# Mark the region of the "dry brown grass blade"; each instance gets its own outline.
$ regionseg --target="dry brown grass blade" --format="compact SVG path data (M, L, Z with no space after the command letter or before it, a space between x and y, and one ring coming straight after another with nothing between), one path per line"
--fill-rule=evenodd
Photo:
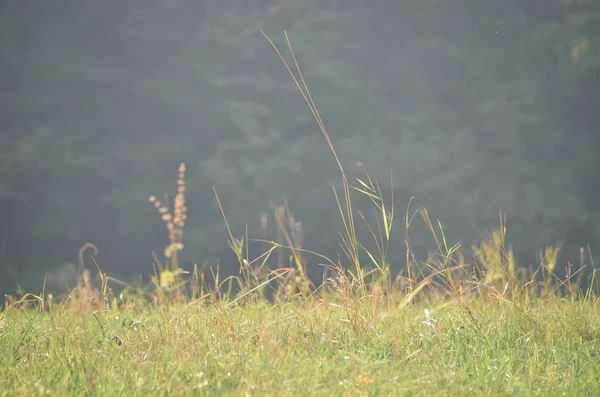
M339 168L342 178L344 194L345 208L342 207L337 192L334 187L334 191L340 212L346 236L346 253L355 266L358 272L360 269L360 265L359 248L357 242L353 208L351 203L350 194L351 189L343 166L325 126L299 66L298 62L286 31L284 31L285 39L299 77L298 79L274 42L261 29L261 32L274 49L285 66L308 106L322 133L326 140Z

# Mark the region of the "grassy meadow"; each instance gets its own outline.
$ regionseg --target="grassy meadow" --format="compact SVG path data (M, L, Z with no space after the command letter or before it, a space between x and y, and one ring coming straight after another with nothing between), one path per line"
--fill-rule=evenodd
M391 272L387 255L396 216L392 198L383 197L377 183L365 172L365 178L349 182L299 70L295 74L284 62L305 99L339 165L344 190L333 192L341 214L340 239L341 259L330 259L304 249L296 220L285 205L273 211L280 235L277 241L262 241L268 248L260 257L248 257L248 231L238 238L227 222L226 211L221 207L230 245L238 260L240 273L222 280L216 268L204 273L196 267L185 272L177 257L182 248L186 215L184 163L178 171L178 190L171 206L153 196L149 198L166 224L169 242L161 258L154 252L154 276L150 285L124 285L96 268L93 273L84 268L77 286L63 296L53 296L46 291L8 296L0 314L0 396L363 396L498 396L595 396L600 395L600 305L596 272L590 249L582 249L582 262L563 279L556 277L560 246L549 246L542 250L539 266L530 270L522 268L505 240L506 228L501 214L498 228L490 232L488 238L470 247L448 245L441 223L431 219L425 208L403 213L406 257L393 260L405 264L401 272ZM413 221L423 221L431 233L431 254L421 260L412 252L408 229ZM376 220L369 223L363 215L368 209L353 209L352 199L355 195L370 197ZM307 276L307 267L325 264L323 280L317 283ZM357 240L356 226L366 222L373 238L366 244ZM96 253L93 244L85 244L80 253L81 267L86 252ZM283 266L279 259L290 257Z
M3 370L0 376L0 395L13 396L69 395L278 396L322 395L421 395L541 395L592 396L600 394L600 305L596 298L581 299L553 298L514 301L456 300L434 305L423 302L407 305L403 299L393 300L373 296L349 302L339 295L273 302L257 299L231 304L219 299L196 300L166 305L116 301L112 307L96 308L47 302L46 311L10 309L4 311L0 336L0 359Z

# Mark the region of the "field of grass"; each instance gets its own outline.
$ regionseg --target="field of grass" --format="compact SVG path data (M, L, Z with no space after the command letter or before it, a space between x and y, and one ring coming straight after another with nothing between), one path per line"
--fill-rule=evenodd
M407 304L406 299L389 299L382 295L349 302L342 295L331 293L320 297L271 302L257 298L234 302L209 298L165 305L139 304L133 298L126 301L117 298L104 308L89 306L81 309L75 302L54 305L46 301L45 311L9 309L2 313L0 336L0 396L73 395L201 395L266 396L333 395L514 395L591 396L600 395L600 304L597 298L572 299L556 297L530 300L450 300L433 306L424 301Z
M95 246L87 243L80 252L81 277L78 286L60 298L46 292L8 296L0 314L0 396L310 396L314 395L333 396L495 396L499 395L600 396L600 308L598 280L590 249L582 250L579 268L560 281L556 276L560 246L548 246L542 251L538 269L522 268L505 242L506 227L501 214L499 227L489 233L489 238L470 248L448 244L440 223L431 220L425 208L404 215L406 257L400 272L391 272L387 256L395 217L392 197L386 200L368 174L350 184L301 75L297 78L286 63L338 163L344 191L334 191L341 217L340 250L345 255L336 261L305 250L297 223L285 205L275 210L279 241L258 241L269 248L259 257L249 258L247 230L241 238L235 238L215 190L229 235L229 243L238 260L241 274L221 280L217 269L205 274L196 267L187 273L181 269L177 255L182 249L186 216L184 164L180 165L173 209L153 196L149 198L167 225L169 240L162 259L154 254L155 276L149 286L124 286L100 271L94 280L84 266L83 253ZM431 233L432 249L427 257L419 260L412 251L408 229L419 216ZM374 221L351 205L355 193L372 199ZM316 260L327 269L321 284L307 277L307 267ZM373 239L365 244L357 239L356 222L364 222ZM283 252L291 261L282 264Z

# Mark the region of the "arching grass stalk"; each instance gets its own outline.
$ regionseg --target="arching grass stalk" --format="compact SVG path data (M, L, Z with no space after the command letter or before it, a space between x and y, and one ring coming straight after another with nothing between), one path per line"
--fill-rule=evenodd
M346 174L322 119L299 66L292 47L288 37L287 32L284 31L286 41L294 62L298 77L294 73L276 45L265 33L260 31L269 42L276 52L282 61L307 104L321 131L326 140L339 168L342 177L344 198L344 211L342 208L338 193L334 187L334 192L339 206L345 231L345 235L342 242L343 247L358 272L361 270L359 255L359 250L354 223L354 215L350 198L350 186Z
M299 66L287 34L284 30L287 45L292 57L296 73L292 69L275 44L265 33L261 32L274 49L285 66L309 108L321 131L335 159L341 174L343 187L342 198L334 186L334 193L343 225L343 232L340 232L340 246L354 267L350 272L354 279L359 282L361 291L366 294L365 273L361 261L361 251L367 255L377 268L384 279L388 277L389 270L386 260L387 252L393 220L393 204L388 210L382 198L380 190L371 180L367 173L367 182L357 179L360 186L356 187L350 185L344 168L337 153ZM375 239L378 253L377 257L373 255L363 246L358 242L355 224L355 215L351 200L351 193L352 189L368 196L375 204L381 215L380 222L376 231L367 224L371 233ZM359 211L359 216L366 222L365 217Z

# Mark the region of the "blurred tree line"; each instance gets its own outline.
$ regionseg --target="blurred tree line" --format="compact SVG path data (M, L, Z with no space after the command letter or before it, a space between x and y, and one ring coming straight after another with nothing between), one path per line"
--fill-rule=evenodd
M592 0L418 1L261 0L102 2L28 2L9 0L0 3L0 101L1 105L0 166L0 290L6 291L18 282L38 286L45 273L68 261L76 262L78 249L87 241L98 245L100 267L124 277L152 273L151 249L161 250L166 244L166 230L146 197L174 191L178 163L187 163L188 220L182 265L220 259L222 271L233 272L238 268L228 251L225 228L211 188L217 188L235 235L241 237L248 223L252 237L261 238L261 216L285 200L302 224L306 249L336 255L340 223L331 186L341 182L334 159L294 84L261 32L261 28L284 49L283 30L287 31L333 142L351 176L360 176L359 161L384 188L392 177L398 214L403 214L411 196L441 221L452 241L470 242L498 222L499 208L508 216L509 238L525 260L534 262L541 246L565 239L564 260L576 258L579 245L600 243L599 161L600 3ZM402 268L403 230L397 229L392 266ZM433 246L417 224L413 244L422 249ZM274 239L276 226L270 220L266 238ZM322 271L309 257L315 272Z

